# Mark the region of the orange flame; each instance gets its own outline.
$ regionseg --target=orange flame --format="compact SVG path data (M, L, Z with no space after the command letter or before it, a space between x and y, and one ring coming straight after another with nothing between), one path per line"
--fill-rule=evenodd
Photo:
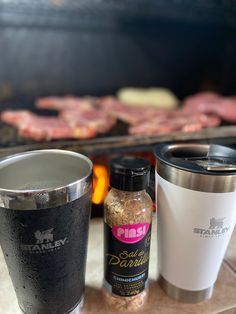
M92 202L97 205L102 204L108 192L109 186L109 180L108 171L106 167L102 165L95 164L93 170L94 175L93 184L93 189Z

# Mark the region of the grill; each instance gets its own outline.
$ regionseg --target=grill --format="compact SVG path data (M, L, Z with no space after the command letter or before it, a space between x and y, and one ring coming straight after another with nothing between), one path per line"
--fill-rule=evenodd
M225 125L215 128L204 129L200 131L192 133L174 132L156 136L135 136L127 134L128 126L119 120L110 132L99 136L93 139L83 140L62 140L46 141L40 142L31 140L27 140L19 136L16 129L3 123L0 123L0 155L2 156L10 154L29 150L50 148L71 150L83 153L90 156L96 156L120 153L151 152L156 144L158 143L174 141L189 142L207 142L222 143L230 145L234 145L236 142L236 125ZM34 107L32 105L19 103L5 103L1 105L1 109L28 109L46 116L51 116L57 114L49 110L38 110Z

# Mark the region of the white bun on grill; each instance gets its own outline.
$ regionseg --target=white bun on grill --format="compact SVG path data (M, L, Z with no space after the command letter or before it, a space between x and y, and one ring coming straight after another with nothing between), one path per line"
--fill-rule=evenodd
M117 96L119 100L127 104L127 105L144 106L148 105L167 109L173 109L177 107L179 103L179 101L177 97L168 89L160 87L144 88L127 87L121 89L117 92Z

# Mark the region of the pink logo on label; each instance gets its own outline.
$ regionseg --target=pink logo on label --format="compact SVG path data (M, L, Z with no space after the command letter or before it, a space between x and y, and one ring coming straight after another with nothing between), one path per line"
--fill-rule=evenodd
M139 223L141 224L126 225L116 226L112 227L112 234L120 241L125 243L130 244L136 243L143 239L146 234L148 231L150 224L148 223Z

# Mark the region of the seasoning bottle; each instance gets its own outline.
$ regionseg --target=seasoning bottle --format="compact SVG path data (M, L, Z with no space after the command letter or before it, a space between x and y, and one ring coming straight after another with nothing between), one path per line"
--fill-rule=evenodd
M106 301L111 310L130 311L130 312L138 310L145 302L147 297L149 260L151 233L152 209L152 200L145 190L149 182L150 168L149 162L145 159L127 156L113 159L110 166L110 184L111 188L104 202L104 280L103 289Z

